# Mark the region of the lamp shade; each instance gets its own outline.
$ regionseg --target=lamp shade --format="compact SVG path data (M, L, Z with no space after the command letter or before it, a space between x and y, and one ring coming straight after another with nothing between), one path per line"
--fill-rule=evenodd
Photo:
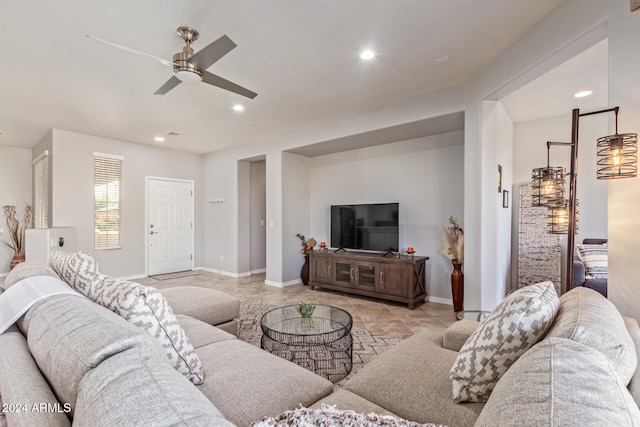
M637 176L637 134L616 134L597 139L597 179L609 179L628 178Z
M565 180L566 172L564 167L548 167L532 169L532 195L531 200L532 206L555 207L561 207L565 202Z
M558 207L548 208L547 215L547 232L551 234L568 234L569 222L569 217L568 200L565 199L563 206ZM579 230L579 203L576 199L576 211L575 234L577 234Z

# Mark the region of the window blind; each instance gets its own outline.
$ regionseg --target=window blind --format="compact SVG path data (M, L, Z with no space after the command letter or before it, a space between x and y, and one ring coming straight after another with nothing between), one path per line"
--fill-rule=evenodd
M94 153L94 191L95 195L94 204L94 247L96 250L121 248L121 175L122 157L103 154L98 153Z
M48 203L48 151L45 152L34 160L34 207L33 211L34 215L34 228L47 228L49 225L48 212L49 208Z

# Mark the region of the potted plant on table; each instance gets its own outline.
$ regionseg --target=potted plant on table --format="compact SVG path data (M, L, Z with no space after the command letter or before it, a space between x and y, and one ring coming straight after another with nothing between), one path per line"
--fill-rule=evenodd
M20 263L25 261L25 230L31 227L31 205L26 204L22 223L18 219L16 206L12 205L7 205L3 206L6 224L11 242L12 243L4 242L6 245L13 249L14 253L12 260L10 262L10 270Z
M463 310L464 290L464 276L461 270L464 256L464 233L463 229L459 224L456 218L450 216L449 221L450 226L443 229L441 244L441 250L444 255L451 260L454 269L451 276L451 282L454 311L459 312Z
M305 261L302 267L301 274L301 279L304 285L308 285L309 279L309 259L308 252L313 251L313 249L318 242L313 238L311 238L307 241L304 235L298 234L295 235L301 240L302 249L301 252L305 258Z

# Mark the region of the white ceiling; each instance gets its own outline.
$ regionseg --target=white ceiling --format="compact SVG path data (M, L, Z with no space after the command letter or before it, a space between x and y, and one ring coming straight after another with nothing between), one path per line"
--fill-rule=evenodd
M156 144L153 137L179 131L183 137L169 137L161 146L197 153L205 153L240 144L274 138L281 134L405 98L464 83L531 28L564 0L515 1L511 0L267 0L118 0L104 1L58 0L18 1L0 0L0 51L3 57L0 78L0 145L33 148L52 127L145 144ZM182 47L182 42L174 33L177 26L189 25L200 31L200 39L193 45L195 52L225 33L239 45L208 70L258 93L253 101L202 83L182 84L164 96L152 95L170 76L170 68L149 59L108 46L84 37L88 34L169 60ZM370 63L359 60L358 52L368 46L379 54ZM247 107L243 113L236 113L230 108L237 102ZM436 59L449 55L450 61L438 65Z
M502 99L503 104L514 122L519 122L565 115L570 116L573 109L578 108L584 112L608 108L608 40L604 40L577 55L511 94ZM583 98L574 98L575 93L589 89L593 94Z

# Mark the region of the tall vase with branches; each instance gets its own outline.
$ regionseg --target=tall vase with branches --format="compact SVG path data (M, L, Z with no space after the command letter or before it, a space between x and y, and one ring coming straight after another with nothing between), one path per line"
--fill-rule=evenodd
M7 205L3 206L4 214L10 240L10 243L5 241L4 243L14 251L14 254L10 264L11 269L21 262L23 262L25 258L25 230L31 227L32 215L32 209L30 204L26 204L24 210L22 222L17 218L17 209L15 205Z
M462 265L464 257L464 233L463 229L459 224L456 218L450 216L449 221L450 227L443 229L441 244L441 251L446 257L450 259L454 268L451 277L452 294L454 311L459 312L463 310L464 290L464 277L462 271Z

